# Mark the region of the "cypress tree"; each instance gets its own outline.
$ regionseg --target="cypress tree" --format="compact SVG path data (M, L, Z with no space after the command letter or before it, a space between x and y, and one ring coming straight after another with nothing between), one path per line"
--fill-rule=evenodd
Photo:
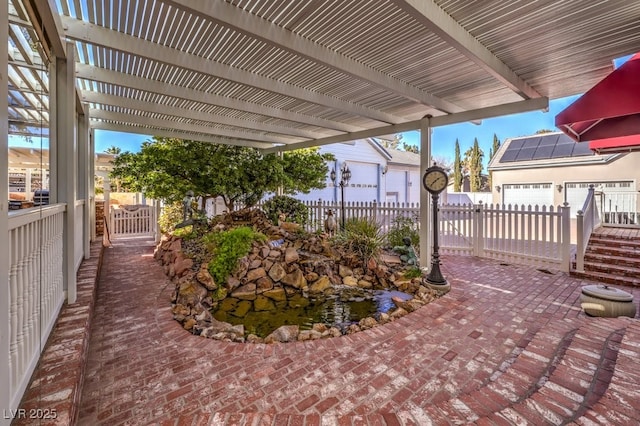
M456 139L455 146L455 156L454 160L453 173L454 192L461 192L463 179L462 172L462 163L461 159L460 148L458 139Z

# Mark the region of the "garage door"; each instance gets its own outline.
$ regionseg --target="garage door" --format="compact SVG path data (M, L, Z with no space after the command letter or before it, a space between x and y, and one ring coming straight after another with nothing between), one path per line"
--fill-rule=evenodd
M549 206L553 204L553 191L552 184L548 183L543 184L507 184L503 185L503 203L507 205L522 205L529 206L541 205Z

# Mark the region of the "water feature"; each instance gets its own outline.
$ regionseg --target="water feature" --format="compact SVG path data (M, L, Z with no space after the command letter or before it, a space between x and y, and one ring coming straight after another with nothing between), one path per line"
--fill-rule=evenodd
M333 288L331 292L324 294L304 296L300 293L278 300L263 298L255 301L245 300L228 297L212 312L215 319L236 325L241 324L245 325L246 334L254 334L261 337L265 337L282 325L298 325L301 331L311 329L314 323L321 323L339 328L344 331L350 324L356 323L363 318L390 311L396 307L390 299L395 296L405 300L412 299L411 295L399 291L383 290L371 290L344 286Z

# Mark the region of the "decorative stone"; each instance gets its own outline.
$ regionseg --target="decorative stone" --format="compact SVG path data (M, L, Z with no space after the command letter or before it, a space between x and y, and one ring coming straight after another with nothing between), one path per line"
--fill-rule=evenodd
M209 272L206 264L203 264L198 272L196 277L199 283L200 283L206 288L210 291L216 290L217 286Z
M267 273L264 268L258 267L259 268L249 270L246 276L247 281L251 282L263 277L264 277L268 274Z
M295 248L291 247L290 247L286 249L285 254L285 262L286 264L290 264L298 261L299 260L299 256L298 252Z
M589 285L582 287L581 301L581 305L587 315L601 317L616 317L620 316L635 317L636 311L636 307L633 301L633 296L629 293L623 291L614 287L610 287L606 285Z
M232 296L239 299L250 300L254 300L256 297L256 283L249 283L238 288L232 292Z
M322 276L324 277L321 277L310 285L309 288L310 293L323 293L324 291L332 286L330 279L326 276Z
M266 291L273 289L274 285L274 283L271 278L267 276L257 279L255 283L257 287L256 290L257 293L262 293Z
M298 289L302 289L302 288L307 286L307 282L303 275L302 270L297 269L292 272L284 276L281 281L282 283Z
M268 273L269 277L275 282L278 282L282 280L286 275L286 271L282 264L279 262L274 264L271 268Z
M362 279L357 281L357 286L361 288L369 289L373 287L373 283L364 279Z
M296 341L299 333L299 326L295 325L285 325L280 327L273 332L265 338L265 343L272 343L279 342L283 343Z
M286 301L287 299L285 290L283 288L279 287L280 288L274 288L274 289L263 292L262 295L271 299L277 302L280 301Z
M343 285L354 287L358 286L358 281L355 277L351 276L344 276L342 282L343 280Z
M344 278L348 276L352 276L353 274L353 270L347 266L340 264L338 268L338 272L341 278Z

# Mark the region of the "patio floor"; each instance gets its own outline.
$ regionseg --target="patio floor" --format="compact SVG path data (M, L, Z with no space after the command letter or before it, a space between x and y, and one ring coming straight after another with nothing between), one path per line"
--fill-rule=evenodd
M191 335L172 319L169 302L173 284L166 279L160 266L153 258L153 242L146 240L113 240L113 247L104 250L92 320L86 369L81 395L78 425L160 424L165 425L312 425L583 424L637 425L640 420L640 328L637 318L604 319L587 317L581 310L579 300L581 285L594 284L561 273L464 256L443 256L442 271L453 289L446 296L394 322L359 333L332 339L273 345L226 343ZM37 371L22 408L43 407L55 400L55 386L39 387L43 373ZM640 288L624 288L634 294L634 304L640 299ZM73 415L45 424L66 424Z

